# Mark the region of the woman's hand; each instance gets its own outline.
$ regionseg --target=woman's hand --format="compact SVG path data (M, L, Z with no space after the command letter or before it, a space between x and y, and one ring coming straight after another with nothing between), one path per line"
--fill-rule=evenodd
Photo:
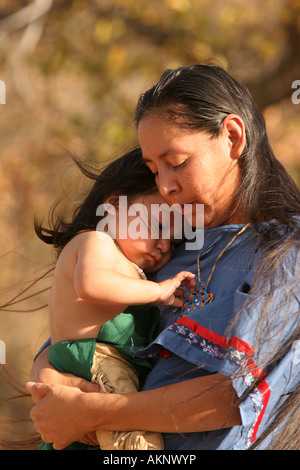
M32 382L38 382L40 387L35 387L31 384L28 389L32 394L33 399L37 404L43 397L39 393L46 389L41 387L44 384L50 384L59 386L61 385L75 388L85 393L100 392L100 388L98 385L71 374L63 373L56 370L50 363L48 357L48 348L45 348L35 360L31 374L31 378ZM76 440L82 443L96 446L99 445L96 437L96 433L92 431Z
M181 287L185 287L193 291L196 285L195 278L195 274L187 271L181 271L174 277L158 283L160 290L160 295L155 303L159 305L167 305L177 307L183 307L182 292Z
M88 424L89 422L86 416L87 408L85 404L84 398L86 394L76 387L72 387L56 384L47 384L28 382L26 386L36 404L32 409L30 415L34 423L35 427L45 442L52 442L55 449L62 449L74 441L90 442L91 430Z

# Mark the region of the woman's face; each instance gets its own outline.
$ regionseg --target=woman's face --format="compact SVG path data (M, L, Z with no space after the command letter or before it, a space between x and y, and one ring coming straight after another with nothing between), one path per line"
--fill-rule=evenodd
M224 223L233 223L228 211L240 182L240 175L235 148L237 136L231 129L222 132L220 136L213 138L204 132L195 132L185 131L170 121L156 114L150 114L141 120L138 127L138 135L144 158L147 165L156 176L156 180L159 191L169 204L192 204L192 225L196 226L196 204L204 204L204 227L214 227Z

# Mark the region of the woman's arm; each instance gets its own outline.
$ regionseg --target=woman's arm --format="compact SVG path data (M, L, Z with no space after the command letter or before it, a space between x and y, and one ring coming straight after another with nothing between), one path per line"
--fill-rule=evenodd
M117 423L117 430L136 430L143 429L151 431L177 433L209 431L241 424L237 402L237 396L232 386L230 378L226 377L221 374L213 374L151 390L123 395L110 394L105 404L101 395L101 404L98 403L98 396L94 394L82 398L82 402L86 404L86 408L92 410L89 414L92 419L89 425L94 429L114 429Z
M53 442L56 449L60 449L95 429L118 430L144 430L175 433L208 431L241 424L240 415L237 405L237 397L230 379L220 374L214 374L152 390L121 395L115 394L83 393L79 389L60 385L53 385L30 383L27 386L37 404L31 411L31 415L36 427L46 442Z
M56 384L64 385L77 388L84 392L99 392L100 388L98 385L71 374L60 372L53 367L49 361L49 349L47 347L41 351L36 358L31 373L31 381L38 382ZM95 432L91 432L81 437L80 442L90 445L98 446L98 441Z
M96 392L100 391L100 387L98 385L71 374L59 372L58 370L53 367L49 361L49 348L47 347L41 351L34 362L30 377L33 382L38 382L42 383L55 384L65 385L71 387L75 387L79 389L83 392Z

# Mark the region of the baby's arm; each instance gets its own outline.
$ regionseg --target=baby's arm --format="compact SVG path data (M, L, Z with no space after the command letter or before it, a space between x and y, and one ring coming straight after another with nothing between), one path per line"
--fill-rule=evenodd
M108 237L99 240L97 233L93 232L89 234L82 235L82 241L78 244L77 259L74 275L74 287L77 294L83 301L90 303L95 303L106 306L119 304L122 305L134 305L150 303L155 303L167 305L182 306L182 302L178 288L182 285L186 285L189 287L194 287L195 283L193 274L185 271L179 273L171 279L158 283L146 280L136 279L127 275L120 271L120 255L112 239Z
M90 272L90 275L76 282L76 291L80 298L85 301L91 303L96 303L104 305L115 304L137 305L141 304L154 303L161 305L173 305L179 307L183 305L178 288L182 285L186 285L186 281L193 280L195 276L191 272L182 271L172 278L160 283L156 283L152 281L136 279L119 273L110 269L99 269L94 274Z

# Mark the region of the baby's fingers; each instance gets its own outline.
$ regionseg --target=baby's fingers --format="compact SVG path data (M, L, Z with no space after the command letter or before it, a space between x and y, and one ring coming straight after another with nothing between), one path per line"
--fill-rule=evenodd
M175 297L174 298L174 299L172 303L172 307L181 308L183 306L183 302L181 298Z
M187 280L194 280L196 275L188 271L180 271L175 277L182 281Z
M178 273L182 275L181 278L181 286L185 286L191 289L195 287L196 287L196 285L195 274L191 273L191 272L184 271L180 273Z

